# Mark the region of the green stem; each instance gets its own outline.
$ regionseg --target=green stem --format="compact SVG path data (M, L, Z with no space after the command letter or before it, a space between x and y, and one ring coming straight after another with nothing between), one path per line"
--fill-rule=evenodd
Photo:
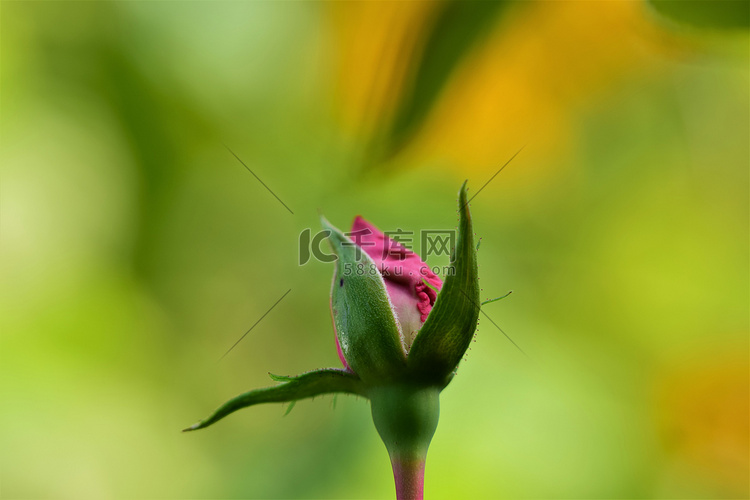
M425 460L429 444L437 426L439 414L439 389L435 387L416 386L407 384L395 384L388 386L374 388L369 392L374 423L389 453L391 460L398 500L422 500L424 479Z
M425 466L425 462L424 458L418 459L402 459L392 456L391 459L395 483L397 500L423 500L424 474Z

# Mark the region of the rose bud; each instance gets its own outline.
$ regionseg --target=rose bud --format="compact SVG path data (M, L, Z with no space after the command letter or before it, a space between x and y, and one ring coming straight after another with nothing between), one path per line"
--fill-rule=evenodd
M465 183L459 193L459 228L450 268L444 284L416 254L389 238L361 217L355 218L350 238L322 218L322 223L337 257L330 302L337 347L344 369L323 369L292 377L271 376L281 384L251 391L230 400L208 417L185 430L205 428L240 408L268 402L290 402L323 394L340 392L360 395L370 400L374 423L390 455L398 500L423 498L424 460L438 421L440 392L447 386L473 337L480 309L476 254Z

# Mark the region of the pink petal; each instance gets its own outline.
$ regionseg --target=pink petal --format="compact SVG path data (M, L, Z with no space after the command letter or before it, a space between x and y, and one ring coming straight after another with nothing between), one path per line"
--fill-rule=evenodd
M434 305L437 295L436 291L425 283L424 280L438 290L442 287L442 281L421 259L417 254L387 236L359 215L354 220L350 237L356 243L372 258L385 280L387 291L394 307L405 338L405 343L408 348Z

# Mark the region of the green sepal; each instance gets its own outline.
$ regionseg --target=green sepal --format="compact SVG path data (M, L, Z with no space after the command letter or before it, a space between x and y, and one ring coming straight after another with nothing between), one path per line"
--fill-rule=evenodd
M399 377L406 369L406 356L400 340L400 335L395 313L388 297L384 281L374 262L367 253L321 216L322 227L330 232L328 238L337 257L331 293L331 308L339 344L348 364L367 384L382 384Z
M284 416L290 415L289 414L295 406L297 402L297 400L292 400L288 405L284 414Z
M274 381L279 382L288 382L293 380L297 377L293 376L283 375L277 375L270 372L268 374L270 378Z
M477 324L480 308L478 272L471 217L468 205L466 181L459 191L459 222L457 242L451 264L454 274L449 273L438 295L434 306L411 347L408 358L409 369L413 375L427 382L442 385L446 385L472 340Z
M281 402L290 402L329 393L348 393L366 396L364 384L356 374L340 369L329 368L308 372L295 377L283 377L284 382L276 386L252 390L236 397L226 402L207 418L183 430L190 431L204 428L220 420L230 414L240 409L262 403Z
M507 297L513 293L512 289L511 291L507 292L505 295L491 299L486 300L481 302L480 306L483 306L503 299Z

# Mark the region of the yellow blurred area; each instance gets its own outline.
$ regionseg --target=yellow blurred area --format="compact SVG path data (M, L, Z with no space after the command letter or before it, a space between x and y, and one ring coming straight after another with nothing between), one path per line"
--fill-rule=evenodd
M394 161L403 168L424 161L437 161L462 175L467 172L489 176L524 145L534 144L528 153L541 164L554 165L548 158L574 154L578 140L574 124L577 115L613 87L648 71L658 71L658 57L670 52L685 51L688 42L657 28L647 6L639 0L609 2L569 1L526 2L515 6L493 26L492 32L457 68L413 143ZM331 2L338 66L339 101L344 122L366 138L393 119L393 112L414 74L414 66L406 63L417 58L424 47L425 32L434 21L440 2ZM544 168L507 174L512 184L519 178L544 176L548 174Z
M745 494L747 483L747 472L750 468L750 455L747 444L749 439L747 416L750 411L748 400L750 389L748 358L741 352L715 352L709 348L698 352L686 353L684 358L662 368L655 390L657 415L661 423L661 438L665 447L666 472L664 481L669 487L688 495L714 480L723 485L722 493L728 497L740 498Z
M412 2L327 2L324 7L329 10L331 27L330 44L335 53L338 109L345 124L357 134L365 136L379 131L378 127L392 118L397 104L395 99L403 90L404 81L409 78L409 60L415 56L420 44L420 37L439 3L418 1Z
M648 19L642 2L634 1L598 2L565 1L534 3L502 22L482 48L458 71L413 147L413 156L446 158L449 164L458 166L463 171L489 176L519 148L528 144L533 159L551 166L550 158L573 154L578 140L574 122L583 105L593 102L609 89L653 66L654 54L663 51L666 45ZM543 168L508 175L510 183L525 176L538 177L550 174Z

